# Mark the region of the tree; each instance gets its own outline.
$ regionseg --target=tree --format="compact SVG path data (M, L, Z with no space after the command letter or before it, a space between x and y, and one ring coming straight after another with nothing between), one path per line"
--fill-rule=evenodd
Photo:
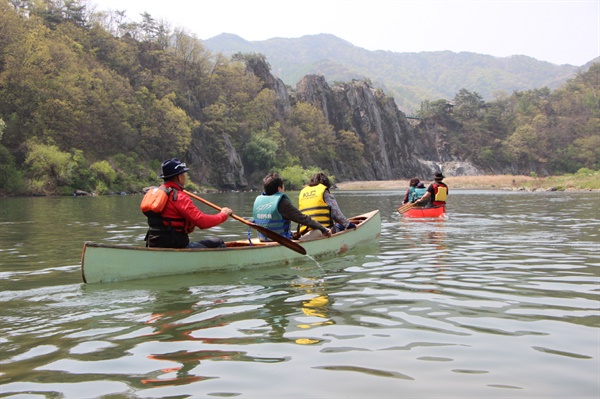
M97 176L99 180L103 181L109 188L116 178L117 174L115 170L112 167L106 160L101 160L103 161L96 162L91 165L90 168Z
M336 148L337 158L343 160L358 160L364 158L364 145L359 139L355 133L343 130L337 133L338 138L336 144Z
M172 93L160 99L149 92L146 88L142 88L136 94L146 111L144 114L145 118L140 129L141 137L141 145L144 152L151 158L165 159L185 152L190 144L192 130L198 125L181 108L177 107L174 103L176 96Z
M452 107L446 99L441 99L429 102L428 100L421 102L420 109L417 114L421 119L442 121L446 120L450 118L450 114Z
M304 165L318 166L327 167L331 161L335 159L335 137L333 128L327 121L321 110L308 103L300 102L293 106L289 118L289 123L299 130L298 141L289 143L296 149L289 152L299 156Z
M27 156L25 160L25 165L29 168L29 172L32 178L32 190L44 192L53 192L58 188L70 184L69 175L70 167L72 164L72 159L71 154L60 151L57 146L44 144L35 139L27 142L28 152Z
M158 24L152 16L147 12L141 13L142 21L139 26L145 41L154 41L158 36L159 29Z
M453 112L456 117L463 120L476 118L480 118L480 112L485 104L483 98L477 92L470 92L463 88L454 96L454 103Z
M5 122L0 118L0 194L12 193L20 190L22 186L22 171L17 166L14 158L10 152L2 143L2 138L5 127Z
M298 190L307 184L312 176L317 173L323 171L319 168L315 167L311 167L306 169L299 165L295 165L293 166L289 166L280 171L279 173L282 178L287 189L292 190Z
M251 139L244 148L244 156L250 172L262 169L266 167L269 168L277 165L277 154L279 147L276 141L270 137L266 131L260 131L260 132L253 134Z

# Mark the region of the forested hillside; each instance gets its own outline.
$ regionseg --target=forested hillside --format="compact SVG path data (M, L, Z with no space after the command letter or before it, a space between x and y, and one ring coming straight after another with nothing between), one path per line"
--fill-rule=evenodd
M548 88L517 92L486 102L478 92L460 88L452 98L423 101L419 108L420 121L417 127L411 126L393 98L367 80L328 83L323 76L312 75L302 78L294 89L272 75L266 58L259 54L237 54L230 58L207 50L193 35L144 14L140 21L132 21L119 12L91 12L79 1L54 1L0 0L0 194L70 194L75 190L101 193L116 192L139 192L145 186L156 184L161 161L171 157L181 158L190 165L190 190L201 184L221 189L256 189L265 173L273 169L282 173L290 187L301 186L309 174L321 169L341 180L408 178L417 175L427 179L434 168L457 174L472 172L557 173L599 167L599 63L555 90Z
M510 96L503 96L493 101L485 102L479 94L462 89L454 96L450 108L446 100L423 102L418 113L422 119L416 129L425 137L435 137L438 143L429 143L432 147L447 148L449 152L482 168L489 173L501 173L545 175L551 174L572 173L582 168L600 170L600 62L592 65L586 73L580 73L555 91L545 88L516 92Z

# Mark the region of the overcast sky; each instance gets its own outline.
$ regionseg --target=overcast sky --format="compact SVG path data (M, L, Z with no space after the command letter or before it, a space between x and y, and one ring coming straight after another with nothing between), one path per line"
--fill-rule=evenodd
M173 28L181 26L201 39L208 39L222 33L232 33L250 41L264 40L275 37L292 38L321 33L332 34L357 46L370 50L387 50L395 52L449 51L458 52L465 51L502 57L524 55L556 64L582 65L600 55L600 0L476 0L471 1L387 0L88 0L98 10L124 10L130 19L139 21L141 12L148 12L154 19L167 21Z

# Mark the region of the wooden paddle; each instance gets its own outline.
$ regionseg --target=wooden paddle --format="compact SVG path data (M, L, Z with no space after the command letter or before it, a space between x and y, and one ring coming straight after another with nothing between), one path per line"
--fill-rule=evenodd
M232 213L231 217L245 224L258 231L270 239L294 251L303 255L306 255L306 250L302 246L295 242L271 230L248 221ZM217 210L221 211L221 208L214 204L186 190L183 190L186 194L195 199Z
M408 203L403 205L402 205L397 209L400 214L404 214L405 213L409 210L415 206L415 203Z

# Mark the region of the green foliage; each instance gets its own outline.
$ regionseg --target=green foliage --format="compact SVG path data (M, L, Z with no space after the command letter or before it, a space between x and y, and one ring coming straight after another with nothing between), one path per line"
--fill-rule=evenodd
M146 88L144 87L136 93L147 112L144 114L146 118L145 123L140 130L141 145L145 153L151 158L166 159L180 153L185 152L191 142L191 134L192 130L196 124L183 110L177 107L174 103L176 97L174 93L169 94L159 99Z
M317 169L328 169L337 159L362 161L365 144L378 143L376 135L362 140L350 130L335 132L320 108L295 100L289 113L282 113L280 100L268 82L262 82L251 71L263 74L271 68L261 54L239 54L231 59L207 51L198 39L178 28L174 31L145 12L139 22L127 20L123 12L92 12L81 1L26 1L26 8L13 7L21 2L0 2L0 190L2 194L22 193L27 190L52 194L68 193L74 189L101 192L121 191L139 192L143 187L160 183L157 177L162 160L174 157L193 157L207 167L202 179L214 182L227 173L239 153L246 173L257 174L273 169L282 170L290 187L301 187ZM419 113L429 123L438 124L439 144L458 159L468 159L484 167L534 171L539 174L573 172L581 168L600 168L600 106L598 81L599 63L555 91L545 88L499 96L493 101L485 103L479 93L462 88L454 97L454 108L447 100L423 101ZM411 88L391 88L403 92L409 104L430 91L417 80ZM385 106L392 99L379 90L376 95ZM478 73L478 78L486 83L495 78L493 74ZM330 61L319 64L327 71L337 66ZM388 64L388 73L405 71ZM309 70L289 67L294 73L305 74ZM464 83L476 77L467 76Z
M18 194L24 189L23 175L21 169L17 167L14 157L10 153L7 148L0 144L0 195L5 194Z
M73 162L70 165L69 169L70 183L70 187L76 190L82 190L88 192L94 191L95 187L96 177L90 168L87 160L84 155L83 151L75 149L71 152Z
M588 168L581 168L576 172L576 176L581 177L588 177L596 175L599 172L590 169Z
M185 189L191 192L199 192L200 190L200 186L188 180L186 182Z
M101 160L103 161L96 162L91 165L90 168L96 175L98 180L103 183L109 188L116 178L117 174L115 170L112 167L106 160Z
M44 193L53 191L58 187L70 184L69 173L73 160L71 154L59 150L57 146L43 144L36 140L31 140L26 144L29 150L24 164L28 167L31 178L34 183L32 187L35 191Z
M111 191L108 186L104 181L100 180L98 180L94 189L94 192L99 195L109 194Z
M480 118L480 112L485 104L484 100L478 93L469 91L463 88L455 95L453 112L456 118L460 120Z
M416 114L422 119L428 119L436 121L443 121L448 119L450 114L451 108L447 100L439 99L431 102L427 100L422 102L419 110Z
M554 188L558 190L574 189L595 190L600 190L600 171L587 168L582 168L575 173L551 176L543 178L537 178L533 183L525 185L534 188Z
M287 190L299 190L308 183L310 179L313 175L322 171L322 170L316 167L313 167L306 169L299 165L295 165L293 166L289 166L280 171L279 173L283 180Z
M291 153L300 157L302 164L309 165L329 165L332 160L335 159L335 137L333 128L327 121L322 111L310 104L299 102L293 106L288 121L297 131L295 135L296 140L288 147Z
M451 153L462 159L468 159L486 170L503 169L509 164L512 170L531 171L541 175L574 172L583 166L597 170L600 166L600 120L597 116L600 105L600 100L597 94L600 90L599 82L593 75L600 73L600 63L592 65L588 72L582 73L554 92L547 87L523 92L515 92L510 96L499 94L495 101L484 103L479 95L463 89L455 96L453 108L449 113L442 100L422 103L420 115L426 122L435 124L439 136L444 137Z
M159 185L161 181L155 171L160 170L161 162L157 160L153 160L150 165L140 162L138 154L133 153L128 154L118 154L110 158L110 163L117 173L117 175L113 183L113 189L117 191L132 192L140 192L145 187L155 185Z
M14 158L6 147L0 143L0 195L10 193L18 192L22 187L22 172L16 165ZM4 130L6 125L4 121L0 118L0 142L1 142Z
M250 168L250 171L258 170L266 165L275 166L277 165L277 152L279 148L277 141L270 137L264 130L252 135L251 141L244 147L244 156Z
M359 139L355 133L343 130L338 132L338 136L336 144L336 151L338 159L354 160L358 160L363 158L364 154L364 145Z

